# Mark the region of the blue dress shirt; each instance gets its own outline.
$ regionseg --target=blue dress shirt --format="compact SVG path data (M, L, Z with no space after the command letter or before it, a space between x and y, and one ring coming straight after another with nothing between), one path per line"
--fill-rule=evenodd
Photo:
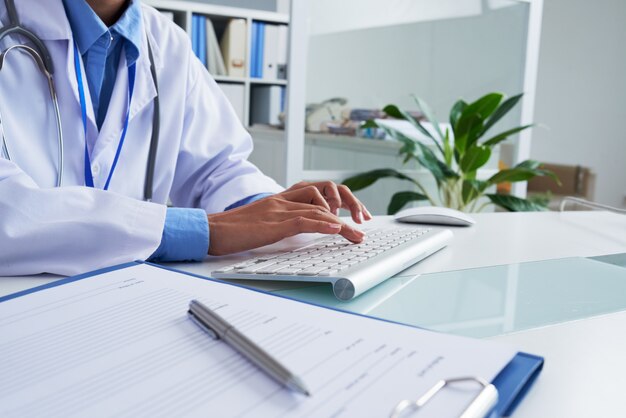
M140 5L137 0L131 0L123 14L113 26L108 28L84 0L63 0L65 8L75 41L83 61L97 125L99 130L105 119L116 78L122 50L124 51L127 65L132 65L139 57L142 35L142 22ZM168 208L161 243L150 259L156 261L168 261L201 260L207 255L209 246L209 229L207 215L203 209L178 208ZM268 192L247 197L225 209L231 209L253 202L269 195Z

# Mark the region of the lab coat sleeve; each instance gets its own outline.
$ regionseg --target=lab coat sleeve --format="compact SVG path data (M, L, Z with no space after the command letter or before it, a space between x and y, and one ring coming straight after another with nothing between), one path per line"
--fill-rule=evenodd
M252 139L239 120L227 99L219 87L193 54L190 66L190 88L187 94L183 132L176 170L170 197L175 206L204 208L208 214L220 212L231 205L247 197L261 193L276 193L284 190L275 181L265 175L247 159L252 150Z
M149 257L159 245L163 229L166 206L136 200L108 191L77 186L58 188L39 188L32 179L11 162L0 158L0 275L26 275L46 272L64 275L73 275L112 265Z

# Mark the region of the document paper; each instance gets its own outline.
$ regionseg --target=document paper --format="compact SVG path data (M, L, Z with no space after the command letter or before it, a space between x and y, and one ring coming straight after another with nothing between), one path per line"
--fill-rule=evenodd
M148 417L192 416L206 417L387 417L400 399L416 399L441 378L478 376L491 381L516 353L514 349L491 342L446 335L306 304L227 284L195 277L145 264L138 264L29 294L0 303L0 417L44 416L49 417L89 416ZM187 313L189 301L195 298L211 307L301 377L313 394L309 397L292 392L279 385L222 341L214 340L189 319ZM474 386L445 389L416 417L456 417L481 389Z

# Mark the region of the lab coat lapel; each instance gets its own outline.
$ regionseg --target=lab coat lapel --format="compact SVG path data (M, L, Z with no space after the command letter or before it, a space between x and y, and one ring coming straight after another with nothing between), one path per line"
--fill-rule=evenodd
M76 102L71 105L76 106L78 116L80 113L80 102L77 79L74 64L74 41L70 25L61 0L21 0L15 2L18 14L23 26L34 32L42 41L52 41L67 42L66 61L64 67L59 59L53 60L54 70L53 76L55 80L66 76L73 92L72 96ZM98 134L89 88L84 84L87 112L87 135L89 147L91 151ZM81 68L84 82L86 78L81 59ZM63 104L63 108L68 108L68 104ZM82 125L82 121L77 122Z

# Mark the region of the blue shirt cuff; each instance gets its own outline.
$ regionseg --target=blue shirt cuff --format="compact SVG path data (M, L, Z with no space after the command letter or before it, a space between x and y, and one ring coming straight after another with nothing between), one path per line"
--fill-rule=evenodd
M168 261L200 261L204 259L208 253L209 243L209 229L207 215L203 209L178 208L167 208L165 223L161 243L160 245L150 258L151 261L167 262Z
M262 193L254 195L245 198L229 206L225 209L225 211L249 204L261 199L273 195L273 193Z

